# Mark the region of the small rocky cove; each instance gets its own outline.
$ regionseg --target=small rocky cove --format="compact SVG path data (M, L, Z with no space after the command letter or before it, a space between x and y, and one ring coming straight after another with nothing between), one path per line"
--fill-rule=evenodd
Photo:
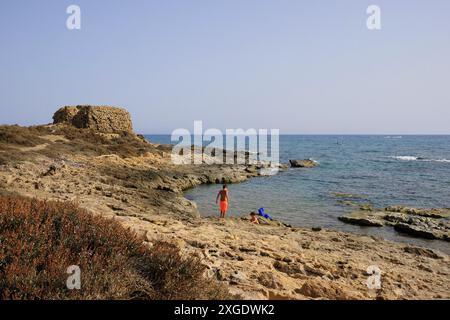
M53 124L27 128L15 126L0 127L0 194L15 194L42 199L73 201L94 214L114 219L141 235L149 245L160 240L171 242L179 247L184 254L198 256L207 267L206 276L227 284L234 297L245 299L433 299L450 298L450 256L439 251L406 244L387 241L376 237L359 235L319 228L303 228L276 221L253 225L244 217L221 220L213 217L201 218L195 203L184 198L183 191L201 184L242 182L260 176L264 165L172 164L170 154L171 146L148 142L132 132L131 118L126 110L109 107L82 106L59 109ZM380 209L361 205L357 210L340 218L343 222L379 228L393 228L400 232L437 241L449 241L448 209L418 209L396 206ZM368 266L377 265L382 271L382 288L376 290L367 288ZM310 160L293 161L290 166L312 171L317 164ZM337 195L341 202L349 201L343 196Z

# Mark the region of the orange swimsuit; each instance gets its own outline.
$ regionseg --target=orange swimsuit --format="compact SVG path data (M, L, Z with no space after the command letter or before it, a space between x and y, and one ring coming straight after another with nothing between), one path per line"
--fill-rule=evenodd
M221 212L226 212L228 207L228 201L226 200L221 200L220 203L220 208Z

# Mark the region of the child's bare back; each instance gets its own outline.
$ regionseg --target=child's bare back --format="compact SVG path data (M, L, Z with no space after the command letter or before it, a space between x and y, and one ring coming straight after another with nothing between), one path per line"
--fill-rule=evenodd
M224 190L220 190L219 193L220 197L220 201L224 201L228 200L228 190L226 189L222 189Z

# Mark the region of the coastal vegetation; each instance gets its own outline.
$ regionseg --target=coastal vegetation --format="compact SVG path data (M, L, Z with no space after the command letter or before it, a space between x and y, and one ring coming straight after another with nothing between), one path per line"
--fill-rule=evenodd
M40 155L53 157L57 157L63 155L74 155L99 156L103 155L114 154L124 158L140 156L148 152L160 153L168 149L162 147L159 149L143 139L138 138L135 134L125 131L118 133L102 133L90 128L82 129L65 125L54 125L23 127L14 125L12 126L0 126L0 164L4 164L12 162L22 161L35 158Z
M0 197L0 299L225 299L229 297L225 286L203 277L205 266L195 257L182 255L177 247L166 242L157 242L151 245L115 221L90 214L73 203L45 201L20 197ZM70 289L65 285L68 278L67 267L77 265L81 271L81 289Z

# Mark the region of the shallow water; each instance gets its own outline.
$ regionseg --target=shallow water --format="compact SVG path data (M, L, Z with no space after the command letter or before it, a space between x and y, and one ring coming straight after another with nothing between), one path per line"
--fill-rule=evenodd
M262 207L276 218L294 225L310 227L315 226L377 236L396 241L407 242L439 249L450 253L450 246L448 242L417 239L401 235L391 228L358 227L342 223L336 218L344 213L351 212L354 208L339 203L338 200L347 200L334 196L334 192L358 195L350 200L359 203L371 203L377 207L400 204L416 207L450 207L450 136L313 136L287 135L280 137L280 160L287 163L289 159L312 158L320 163L319 167L311 169L290 169L275 176L255 178L243 183L230 185L230 215L241 216ZM218 214L214 198L221 186L213 185L204 185L186 192L186 197L196 202L202 215ZM148 136L150 141L170 144L170 136Z

